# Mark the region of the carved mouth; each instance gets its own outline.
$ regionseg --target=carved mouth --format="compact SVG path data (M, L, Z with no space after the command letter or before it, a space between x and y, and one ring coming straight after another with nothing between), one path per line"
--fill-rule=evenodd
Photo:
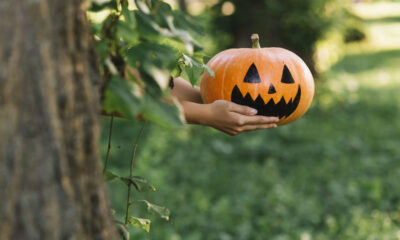
M232 91L231 100L233 102L241 105L245 105L253 108L258 110L257 115L272 116L277 116L280 118L287 117L293 113L296 109L300 101L301 93L301 89L299 84L297 93L294 99L290 99L287 104L283 96L278 103L275 103L272 97L265 105L264 101L259 94L254 101L248 92L244 97L237 85L236 84Z

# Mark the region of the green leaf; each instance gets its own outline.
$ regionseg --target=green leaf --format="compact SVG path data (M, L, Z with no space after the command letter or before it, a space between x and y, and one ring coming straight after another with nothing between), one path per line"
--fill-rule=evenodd
M121 177L115 174L110 171L106 171L104 175L105 179L105 181L112 181L119 178Z
M139 218L131 216L129 216L128 220L128 224L129 224L137 228L139 228L145 230L147 232L151 231L150 230L150 228L151 220L147 219Z
M130 235L128 227L122 222L115 220L114 221L117 227L119 235L121 236L123 240L128 240L130 239Z
M129 10L128 7L128 2L124 2L126 3L122 4L122 8L121 12L123 16L123 22L122 20L118 21L117 30L118 28L118 38L123 40L129 43L133 44L137 43L139 36L139 35L136 29L136 21L134 11Z
M175 10L174 12L173 10L174 22L174 23L176 27L184 30L194 32L192 33L202 34L204 30L203 29L195 20L181 11Z
M91 32L95 35L100 35L100 33L103 27L103 23L99 23L91 22Z
M131 25L133 29L134 29L136 25L136 21L134 11L129 10L128 5L128 3L127 2L122 5L122 9L121 12L124 18L124 20L127 24Z
M128 63L132 66L136 66L136 63L141 62L153 62L153 63L172 70L175 65L176 61L176 53L171 47L155 43L141 43L127 50Z
M150 14L150 10L147 4L142 0L139 0L135 2L138 9L146 14Z
M200 79L200 77L203 72L204 71L202 67L199 68L197 67L184 66L183 69L182 74L181 76L185 79L189 81L193 86L199 83Z
M199 82L201 75L204 71L204 67L205 65L184 54L182 54L181 64L182 72L182 77L187 80L193 85L197 84Z
M95 41L95 45L97 52L101 59L105 59L108 53L109 49L107 43L108 42L104 39L99 40Z
M215 78L215 74L212 69L207 66L208 65L203 65L204 68L206 72L210 75Z
M178 38L185 46L185 47L189 54L193 54L193 53L195 49L195 45L198 49L199 47L199 46L196 41L192 38L190 34L185 31L177 29L174 29L172 32L176 38Z
M140 101L137 96L133 93L134 88L132 83L120 77L112 77L107 86L105 93L105 98L103 102L103 107L107 113L111 114L117 112L121 114L126 118L130 120L137 121L136 116L138 115L140 106Z
M120 180L121 181L127 185L131 184L140 192L152 191L155 192L156 190L156 188L145 179L141 177L137 176L134 176L130 178L129 177L125 177L119 176L115 174L110 171L106 171L105 175L104 176L106 181L112 181L116 179Z
M101 2L95 1L91 1L91 6L89 10L90 11L94 12L98 12L107 9L117 9L117 4L115 0L109 0L111 1Z
M177 104L172 105L159 98L146 95L143 100L141 112L146 119L161 126L169 128L174 128L183 126L183 117L181 112Z
M168 24L167 19L169 18L173 18L172 14L173 14L171 6L168 3L160 1L157 4L157 5L153 12L153 16L156 22L159 23L160 26L166 28L168 27Z
M148 84L152 81L156 81L155 82L160 89L167 89L170 79L170 73L169 69L163 68L153 62L147 62L143 62L142 66L138 68L140 68L140 72L144 71L146 74L141 76L143 77L143 78L148 80ZM151 79L148 79L147 76L150 76Z
M209 61L209 59L210 61L212 57L210 56L203 56L203 63L208 63Z
M145 81L147 76L151 77L150 81L153 80L156 82L161 89L166 89L169 83L170 73L174 68L176 64L176 52L172 48L167 46L154 43L141 43L127 50L127 62L129 66L135 67L139 67L142 77ZM142 74L143 71L147 74Z
M201 47L192 37L187 31L182 30L175 27L174 22L173 16L168 15L164 17L164 22L166 23L172 34L172 36L170 36L180 41L185 45L186 49L189 53L189 54L193 54L194 50L201 49Z
M126 118L133 121L137 121L136 116L140 113L142 113L145 119L149 121L165 127L172 128L183 126L183 117L176 104L174 105L166 102L155 92L151 96L149 92L140 99L133 93L133 84L125 79L118 77L113 77L108 84L105 93L105 98L103 104L105 111L111 114L112 113L117 112L121 114ZM169 72L161 72L162 70L155 68L154 67L153 76L160 78L162 74L166 74ZM147 92L150 87L154 88L148 80L146 87ZM163 81L166 81L165 85L168 85L169 77ZM158 73L160 76L154 76ZM146 70L147 65L144 66Z
M137 176L134 176L130 178L128 177L120 177L121 180L127 185L131 184L138 190L136 191L143 192L151 191L155 192L156 190L156 188L145 179L141 177Z
M171 73L171 75L173 78L177 78L177 77L181 76L182 72L182 69L180 65L178 63L177 65L173 70Z
M142 37L148 39L156 39L160 36L165 36L172 37L173 35L169 30L165 28L161 28L157 23L152 17L151 15L148 15L140 11L134 11L136 19L137 25L137 29Z
M146 204L147 208L148 211L153 212L157 214L162 218L168 221L169 220L170 212L168 208L156 205L151 203L146 200L137 200L137 202L141 202L145 204Z
M132 25L126 22L120 21L119 21L117 26L118 32L117 30L118 38L123 40L131 44L137 44L139 37L138 33L135 30L132 26Z

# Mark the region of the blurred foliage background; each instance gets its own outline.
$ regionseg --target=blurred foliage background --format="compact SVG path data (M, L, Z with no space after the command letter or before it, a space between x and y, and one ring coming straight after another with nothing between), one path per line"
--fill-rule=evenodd
M156 193L134 193L133 199L146 199L154 203L168 207L171 213L169 221L154 217L138 204L132 210L134 215L147 217L153 220L150 233L134 228L130 229L133 239L172 240L287 240L291 239L314 240L350 239L355 240L400 240L400 59L400 1L301 0L239 0L177 1L169 0L170 5L190 15L199 26L193 25L195 39L204 47L204 53L209 57L226 48L250 46L248 38L251 33L259 32L262 46L281 46L293 51L302 57L316 73L316 96L308 113L295 123L275 129L248 133L232 137L203 126L189 126L173 129L147 124L137 152L134 174L146 177L157 189ZM132 148L142 124L116 118L114 124L109 169L121 175L128 175ZM109 189L116 218L122 219L126 201L126 186L120 182L109 182ZM104 116L101 147L104 158L107 148L109 118Z

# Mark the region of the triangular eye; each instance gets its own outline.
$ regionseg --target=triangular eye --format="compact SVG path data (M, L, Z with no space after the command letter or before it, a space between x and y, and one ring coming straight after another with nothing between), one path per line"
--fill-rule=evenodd
M283 83L290 84L294 83L294 80L287 66L285 64L284 66L281 82Z
M244 79L244 82L251 83L260 83L261 81L258 71L254 63L249 67L249 68Z

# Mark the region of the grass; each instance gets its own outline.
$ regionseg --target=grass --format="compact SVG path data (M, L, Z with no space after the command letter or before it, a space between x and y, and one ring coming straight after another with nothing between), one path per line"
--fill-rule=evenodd
M154 222L150 234L133 229L134 239L200 240L259 239L283 240L288 239L394 240L400 238L400 93L400 28L398 3L356 4L355 12L363 19L368 36L366 41L345 46L343 57L323 74L325 81L317 84L317 93L311 109L303 118L290 125L272 130L247 133L236 137L230 137L205 127L193 126L178 130L170 131L154 126L149 127L139 148L134 173L150 180L159 190L155 193L135 194L134 199L145 199L169 207L172 213L170 222L156 219L139 207L133 207L134 215L153 218ZM140 127L119 119L115 125L111 156L111 169L124 175L129 173L129 161L133 143ZM109 184L113 206L117 213L123 213L126 187L113 181ZM107 131L103 131L102 148L104 155L106 149ZM103 120L106 129L108 119Z

